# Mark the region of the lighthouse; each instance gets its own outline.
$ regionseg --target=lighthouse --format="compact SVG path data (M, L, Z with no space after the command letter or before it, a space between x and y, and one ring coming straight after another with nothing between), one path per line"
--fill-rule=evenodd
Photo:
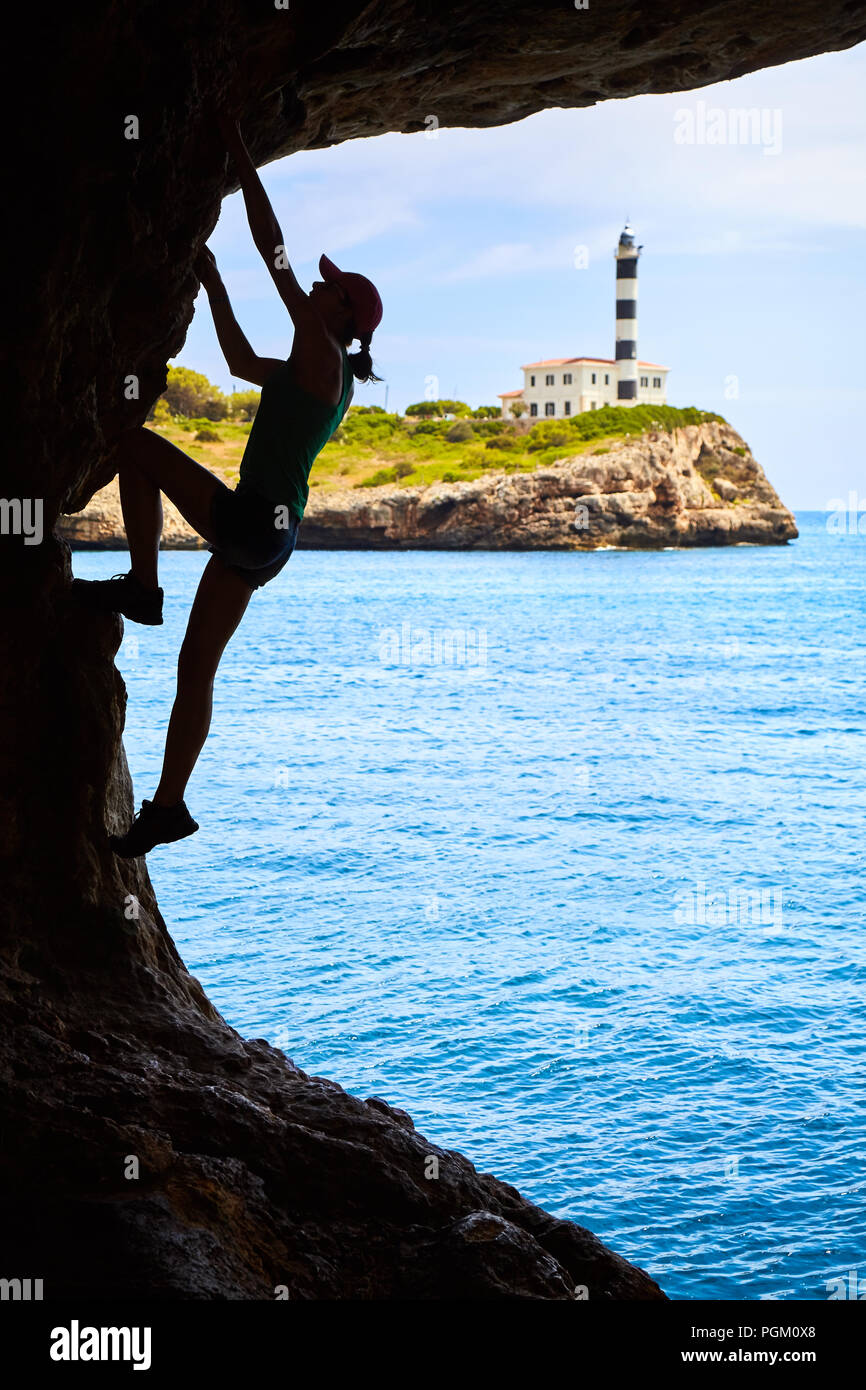
M634 231L627 220L615 252L616 268L616 300L615 355L617 378L617 403L623 405L636 404L638 395L637 320L637 280L638 258L642 248L635 245Z
M577 356L547 358L522 365L523 387L500 394L502 419L526 418L567 419L580 413L614 406L665 405L668 368L657 363L637 359L637 287L638 259L643 248L636 244L634 230L627 219L614 252L616 271L615 357Z

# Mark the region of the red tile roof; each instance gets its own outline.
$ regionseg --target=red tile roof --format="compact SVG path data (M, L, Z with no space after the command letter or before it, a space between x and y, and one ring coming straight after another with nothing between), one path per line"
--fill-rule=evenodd
M573 358L549 359L522 365L521 370L581 363L586 362L594 362L611 365L615 365L616 359L606 359L591 357L571 357ZM665 371L670 370L666 366L638 359L637 365L641 366L652 367Z
M552 366L561 365L582 360L588 360L590 359L568 358L550 359L523 365L520 369L524 370L535 367ZM593 359L596 360L603 360L601 359Z
M502 393L498 393L500 398L513 397L519 396L523 394L523 388L519 389L510 391Z

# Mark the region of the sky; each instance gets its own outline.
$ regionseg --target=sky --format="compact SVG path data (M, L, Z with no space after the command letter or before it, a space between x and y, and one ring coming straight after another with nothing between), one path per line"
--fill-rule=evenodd
M831 508L854 491L865 508L863 334L866 317L863 235L866 220L866 44L685 93L635 97L578 110L551 110L496 129L480 130L440 127L409 135L394 133L288 157L261 169L294 270L305 288L317 278L320 253L375 280L384 302L384 319L373 339L374 364L384 384L357 387L354 401L402 411L410 402L437 396L498 405L498 393L523 386L521 364L549 357L614 355L614 248L627 217L643 250L640 258L638 357L668 366L668 403L718 411L740 432L789 507ZM227 198L210 241L239 321L257 354L286 357L291 348L291 324L251 239L240 194ZM224 390L248 388L231 377L222 358L204 294L200 294L185 345L175 361L204 373ZM729 112L756 109L757 123L745 132Z

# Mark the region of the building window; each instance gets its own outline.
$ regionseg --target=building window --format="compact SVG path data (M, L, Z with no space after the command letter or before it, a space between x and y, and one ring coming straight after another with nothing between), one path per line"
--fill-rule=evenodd
M642 388L648 387L648 376L640 376L640 384Z
M547 374L545 378L545 383L548 387L554 385L554 374Z
M532 402L530 405L530 416L537 416L538 412L538 407L536 402Z
M591 384L596 384L597 382L597 375L594 371L591 375Z
M530 386L534 387L536 383L536 380L535 375L531 375L530 378Z
M565 373L563 376L563 384L567 385L571 385L573 379L571 373Z
M555 403L551 402L547 402L545 405L545 415L550 417L555 416Z
M571 401L564 401L564 416L571 416Z
M610 379L609 374L606 373L604 376L604 382L605 386L610 384Z
M661 388L662 382L661 377L653 377L653 387L659 389Z
M590 408L591 410L595 410L597 406L597 402L593 401L591 402L590 403Z

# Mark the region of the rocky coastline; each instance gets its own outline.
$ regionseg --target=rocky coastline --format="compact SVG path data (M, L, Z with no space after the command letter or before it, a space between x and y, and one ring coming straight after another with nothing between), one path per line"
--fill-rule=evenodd
M313 487L299 539L299 548L342 549L395 549L586 550L608 547L632 549L783 543L798 536L794 517L778 496L740 435L726 423L712 422L618 439L594 451L560 459L531 473L491 473L474 480L421 487L395 485L318 493ZM57 533L75 549L126 549L116 478L93 497L81 512L60 518ZM206 545L166 500L163 549L196 549Z

